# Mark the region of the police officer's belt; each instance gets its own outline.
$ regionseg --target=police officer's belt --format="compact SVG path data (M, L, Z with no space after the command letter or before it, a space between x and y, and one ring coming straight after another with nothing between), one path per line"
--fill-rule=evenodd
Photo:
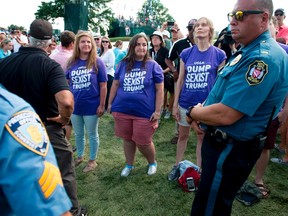
M250 140L244 141L237 140L228 135L227 133L217 128L210 126L209 125L205 131L205 134L212 137L219 142L224 143L228 143L232 144L236 143L251 144L257 144L261 146L264 145L265 139L266 141L266 136L265 136L261 134Z

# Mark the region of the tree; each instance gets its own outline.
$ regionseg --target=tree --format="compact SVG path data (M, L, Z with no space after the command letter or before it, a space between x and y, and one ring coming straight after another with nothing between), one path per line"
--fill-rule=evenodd
M106 32L110 24L115 18L114 19L114 14L111 9L108 5L112 0L87 0L88 4L88 28L93 31L97 31L98 26L99 27L101 32L102 33ZM64 18L64 9L65 3L78 3L82 0L53 0L55 1L47 2L41 2L41 4L35 15L37 19L42 18L42 19L51 20L52 24L56 18Z
M148 25L150 25L154 28L162 25L163 22L170 21L174 21L174 18L169 14L168 13L168 9L165 7L163 5L160 1L161 0L145 0L141 10L137 13L138 19L141 23Z

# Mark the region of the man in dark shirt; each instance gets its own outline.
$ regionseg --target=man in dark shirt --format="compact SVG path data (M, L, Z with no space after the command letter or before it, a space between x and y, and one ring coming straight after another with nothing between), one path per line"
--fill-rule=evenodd
M30 24L30 45L27 47L20 47L19 51L0 61L0 83L4 85L9 91L21 97L30 103L40 117L46 128L50 140L54 150L63 181L65 189L72 203L71 213L74 215L83 215L83 212L79 206L77 194L73 155L71 146L65 138L65 132L62 126L68 123L74 108L74 103L73 96L69 89L63 70L60 65L48 57L46 50L52 37L52 26L48 21L36 19Z

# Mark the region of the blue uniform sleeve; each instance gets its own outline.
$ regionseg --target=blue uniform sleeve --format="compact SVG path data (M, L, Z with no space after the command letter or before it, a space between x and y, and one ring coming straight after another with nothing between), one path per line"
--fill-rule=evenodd
M11 109L6 109L6 113L13 111L13 115L5 119L5 123L1 118L0 125L1 128L0 133L0 192L0 200L1 212L12 213L18 215L47 215L58 216L71 209L71 202L64 189L60 173L54 153L44 126L39 118L31 108L27 108L28 104L24 109L19 109L15 112L15 107L9 106L14 103L10 101L3 103L3 98L0 97L1 105ZM6 116L4 112L0 112L0 117ZM22 101L18 96L16 99Z

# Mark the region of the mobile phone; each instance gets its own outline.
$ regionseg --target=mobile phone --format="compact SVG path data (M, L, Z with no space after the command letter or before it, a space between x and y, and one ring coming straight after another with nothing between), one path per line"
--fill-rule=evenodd
M173 26L174 25L174 21L168 21L167 24L169 26Z
M195 183L194 182L194 178L193 177L189 177L187 178L186 179L187 187L188 191L191 191L192 192L196 190Z

